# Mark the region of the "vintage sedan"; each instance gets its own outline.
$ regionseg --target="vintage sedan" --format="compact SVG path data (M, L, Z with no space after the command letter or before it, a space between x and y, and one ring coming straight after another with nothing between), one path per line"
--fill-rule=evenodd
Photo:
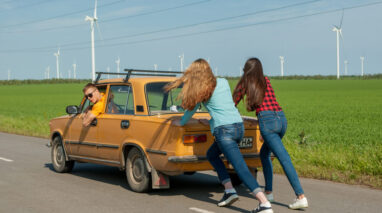
M89 105L89 101L85 97L79 100L79 106L68 106L66 110L68 115L55 118L50 121L50 140L52 163L55 171L62 173L71 171L75 162L86 162L113 166L125 171L128 183L132 190L139 192L144 192L150 189L169 188L170 184L168 176L184 174L191 174L198 171L213 170L213 168L207 160L206 153L214 140L209 127L197 119L210 119L208 112L203 107L197 110L190 121L184 126L179 126L179 121L184 111L180 105L180 100L176 98L181 88L175 89L169 92L164 92L163 87L168 83L175 80L177 73L162 71L124 70L128 72L124 78L98 80L103 73L98 73L96 84L97 88L106 95L105 111L95 119L89 127L83 127L81 115ZM259 153L262 143L257 120L251 117L243 117L245 128L245 135L239 146L248 166L255 175L260 164ZM241 183L229 162L222 156L234 183ZM134 75L147 75L138 77L129 78Z

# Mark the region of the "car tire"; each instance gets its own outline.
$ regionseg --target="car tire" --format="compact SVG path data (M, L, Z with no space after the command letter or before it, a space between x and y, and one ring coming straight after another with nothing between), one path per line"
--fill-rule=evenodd
M126 166L125 171L126 171L127 181L131 189L136 192L145 192L149 191L150 187L151 177L146 166L145 160L144 156L140 150L134 147L128 153L125 166Z
M66 161L66 157L63 145L61 140L60 137L55 137L52 144L51 155L52 164L55 171L59 173L65 173L69 172L73 169L74 163L74 161Z

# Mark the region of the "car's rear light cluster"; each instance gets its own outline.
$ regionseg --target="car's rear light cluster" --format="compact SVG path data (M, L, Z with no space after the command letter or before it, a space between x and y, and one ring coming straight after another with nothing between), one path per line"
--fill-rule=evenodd
M207 140L207 135L205 134L198 134L194 135L184 135L183 139L183 143L186 144L199 143L208 141Z

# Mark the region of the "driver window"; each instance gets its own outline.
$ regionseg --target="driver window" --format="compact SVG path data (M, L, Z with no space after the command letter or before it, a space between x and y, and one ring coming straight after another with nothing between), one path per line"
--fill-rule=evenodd
M107 113L110 114L134 114L134 109L133 96L132 91L130 86L124 85L118 85L114 86L111 86L109 92L107 108Z
M82 106L81 111L81 113L84 113L87 108L88 110L88 108L91 103L88 99L86 99ZM100 86L98 87L97 87L100 93L101 93L105 94L106 92L106 86Z

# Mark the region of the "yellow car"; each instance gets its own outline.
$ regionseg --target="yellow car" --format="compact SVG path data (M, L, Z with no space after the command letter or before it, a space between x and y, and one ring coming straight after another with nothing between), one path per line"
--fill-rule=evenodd
M89 105L89 101L84 97L80 102L80 106L67 106L67 115L55 118L50 121L51 154L53 167L58 172L70 172L74 165L75 161L93 163L114 166L126 171L127 181L133 191L144 192L150 189L169 188L169 176L184 174L191 174L198 171L213 170L206 157L206 152L213 142L214 138L208 125L203 124L197 119L211 119L205 108L198 109L191 120L184 126L179 126L179 121L184 111L180 106L180 100L175 99L181 88L175 89L167 93L163 91L163 87L168 83L176 79L175 74L170 72L162 71L127 70L126 78L120 78L97 81L96 85L100 92L104 92L107 96L107 101L104 112L95 119L89 127L84 127L80 115ZM257 119L249 117L243 117L245 128L245 136L239 145L241 151L248 166L255 175L260 164L259 152L262 144ZM229 162L224 160L230 172L233 183L241 183ZM129 78L133 75L148 75L144 77ZM98 79L104 73L98 73Z

